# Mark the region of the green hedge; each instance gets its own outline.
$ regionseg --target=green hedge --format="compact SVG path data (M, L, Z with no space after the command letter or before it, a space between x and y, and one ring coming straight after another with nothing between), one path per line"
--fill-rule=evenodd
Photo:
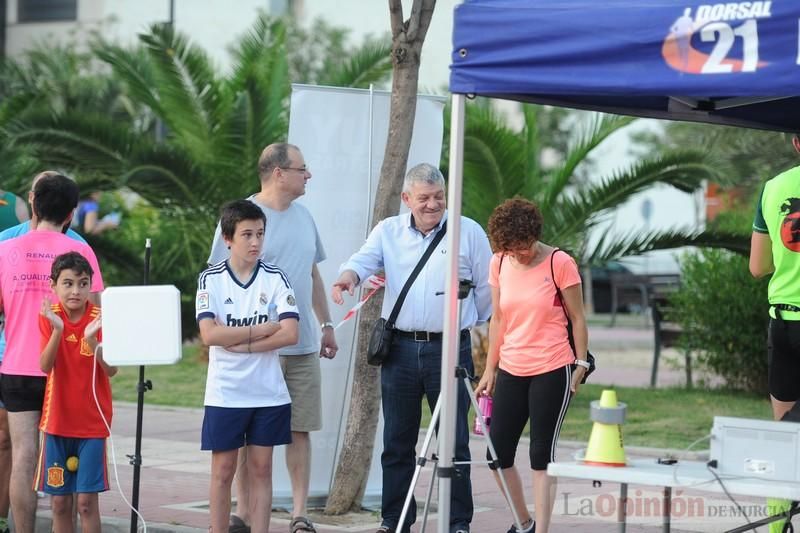
M754 280L749 272L747 258L722 250L704 250L696 254L685 256L682 261L682 287L671 299L671 310L666 319L679 323L685 332L680 341L682 348L691 350L700 364L722 377L730 388L762 393L767 392L767 358L766 349L768 317L767 290L768 279Z

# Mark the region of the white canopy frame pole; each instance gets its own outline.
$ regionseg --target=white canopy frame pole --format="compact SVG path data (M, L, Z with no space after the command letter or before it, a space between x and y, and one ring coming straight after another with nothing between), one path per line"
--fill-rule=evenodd
M465 117L465 94L452 94L450 154L447 207L448 211L447 245L448 267L446 278L444 314L440 397L441 405L441 413L439 429L439 451L438 474L439 478L438 533L449 533L450 515L451 484L454 471L455 440L457 409L457 379L455 375L455 369L458 359L460 334L458 288L460 230L462 199L464 125Z
M367 184L366 207L367 221L365 229L365 240L369 235L372 227L373 207L372 203L373 197L372 183L373 145L374 113L374 99L375 101L374 85L370 83L369 90L369 127L367 173ZM354 332L357 330L354 327Z

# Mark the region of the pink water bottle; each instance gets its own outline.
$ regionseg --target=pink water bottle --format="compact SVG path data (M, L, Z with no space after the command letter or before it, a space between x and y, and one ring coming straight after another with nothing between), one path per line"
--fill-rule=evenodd
M492 411L493 401L491 396L482 394L478 398L478 406L480 413L476 413L473 432L477 435L482 435L483 433L478 417L482 414L485 426L488 428L490 424Z

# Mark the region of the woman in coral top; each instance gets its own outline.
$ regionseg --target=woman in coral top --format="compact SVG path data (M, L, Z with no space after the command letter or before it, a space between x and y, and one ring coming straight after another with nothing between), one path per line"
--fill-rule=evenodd
M506 201L495 209L489 221L489 237L495 253L490 264L489 284L492 288L493 315L489 327L489 349L485 371L475 393L494 395L490 433L515 508L522 523L522 531L513 525L508 533L534 532L548 532L555 496L555 483L546 473L548 463L554 460L558 435L572 395L576 392L587 367L587 330L583 307L581 281L576 263L568 254L540 241L543 219L538 207L527 199L515 198ZM536 522L528 514L520 475L513 463L522 430L530 420L530 462L533 473L533 486ZM570 346L567 332L567 314L572 322L575 347ZM562 298L557 294L556 285L561 289Z

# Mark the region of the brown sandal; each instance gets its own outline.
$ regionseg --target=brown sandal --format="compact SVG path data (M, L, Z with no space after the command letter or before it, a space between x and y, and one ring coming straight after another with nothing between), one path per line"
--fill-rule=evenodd
M290 524L290 532L293 533L303 532L310 533L317 533L316 529L311 521L305 517L301 516L298 516L293 518Z

